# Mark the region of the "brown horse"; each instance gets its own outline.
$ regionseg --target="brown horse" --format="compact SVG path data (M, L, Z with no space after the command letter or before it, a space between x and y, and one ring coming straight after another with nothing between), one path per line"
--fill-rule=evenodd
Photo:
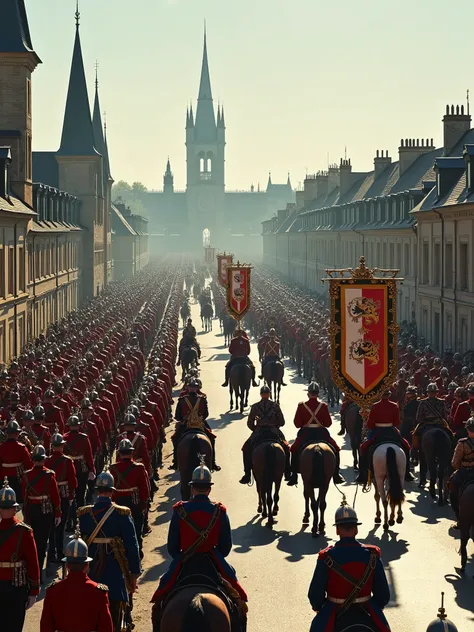
M284 371L284 366L281 361L271 360L264 365L262 372L264 380L271 390L273 385L273 400L279 403L280 392L283 381Z
M156 608L152 609L153 632L231 632L231 623L229 613L226 605L221 598L210 589L204 586L193 585L177 591L167 603L161 616L161 626L156 615Z
M236 407L239 406L240 408L240 413L243 413L245 407L248 406L248 400L252 375L251 368L246 364L240 363L233 366L230 372L229 386L230 400L230 410L233 410L233 395L235 394ZM240 406L239 405L239 399L240 401Z
M190 496L190 488L189 484L191 480L193 470L200 465L199 455L204 455L206 464L209 469L211 468L213 451L210 439L203 433L189 431L182 438L177 447L177 459L181 482L181 494L182 500L189 500Z
M279 507L279 494L282 478L284 473L286 460L284 451L281 445L277 442L265 441L256 446L252 454L252 467L258 495L258 505L257 512L262 514L262 518L267 518L266 526L272 528L274 522L274 516L278 515ZM273 485L275 489L274 495L272 497Z
M427 470L430 474L430 494L433 499L436 499L436 481L438 484L438 505L443 507L446 494L447 483L452 455L452 441L446 431L438 427L428 427L422 436L420 458L420 478L419 487L423 487L426 483Z
M360 453L359 452L362 439L362 428L363 422L360 413L359 407L353 402L351 402L346 409L345 413L345 422L346 430L349 435L350 439L351 448L353 456L353 465L354 469L358 469Z
M327 504L326 497L330 482L334 474L336 466L336 459L333 451L329 445L325 443L312 443L303 448L300 458L300 470L304 486L305 512L303 519L303 524L309 524L310 516L310 502L313 515L313 524L311 532L314 537L325 534L325 528L324 515ZM314 491L317 487L319 490L317 502ZM318 510L320 513L319 525L318 522Z
M460 547L461 561L461 570L464 571L467 563L467 544L470 538L474 539L474 481L470 481L466 486L460 495L459 504L459 518L458 522L460 529L460 539L461 543Z

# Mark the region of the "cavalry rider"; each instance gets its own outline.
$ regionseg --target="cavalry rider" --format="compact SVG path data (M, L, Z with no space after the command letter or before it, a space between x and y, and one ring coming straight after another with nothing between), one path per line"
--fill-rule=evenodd
M324 442L332 446L334 450L336 461L336 467L333 479L335 483L343 483L344 481L339 472L340 464L340 449L336 442L330 435L327 429L332 425L332 421L327 404L318 400L320 389L319 385L315 382L312 382L307 389L309 400L306 402L299 403L295 414L294 425L299 429L296 440L291 447L292 459L291 468L292 472L290 480L287 485L291 486L296 485L299 468L299 460L301 449L310 442Z
M427 397L420 400L417 411L416 418L417 425L413 433L413 448L414 456L418 455L421 442L422 436L427 427L432 426L439 426L445 429L451 438L452 436L446 418L446 412L444 400L437 397L438 389L436 383L430 383L427 387Z
M251 368L252 374L252 386L257 387L258 385L255 380L255 368L249 356L251 351L249 339L245 331L239 328L236 330L229 346L229 353L231 354L231 358L227 363L225 369L225 382L221 385L226 388L229 384L230 373L233 366L237 364L246 364Z
M186 431L195 429L200 430L206 434L212 444L213 452L213 462L212 469L216 471L220 471L221 467L217 465L215 455L215 436L206 420L209 415L207 397L204 393L199 392L200 382L196 379L190 381L186 394L179 397L177 404L175 413L176 425L176 432L171 437L173 444L173 461L169 469L178 469L177 458L177 447L182 437Z
M190 559L205 562L205 558L211 557L212 567L207 569L210 574L209 581L216 579L216 587L225 592L236 605L242 632L246 631L247 596L236 576L235 571L225 559L230 553L232 546L231 526L226 509L222 504L211 501L209 497L213 483L211 473L202 460L201 464L193 472L191 482L191 500L178 502L174 506L169 528L167 547L172 560L168 571L161 577L159 585L152 598L154 612L160 608L167 595L175 588L180 577L186 579L186 564ZM218 575L222 576L225 581L218 586ZM198 569L194 566L190 573L195 574ZM201 572L205 573L205 566Z
M262 358L262 366L261 368L262 374L258 377L263 380L263 370L265 366L268 362L274 361L276 362L281 361L280 352L280 342L277 336L274 328L269 329L268 339L263 347ZM281 386L287 386L283 381Z
M350 624L360 623L360 629L373 629L373 623L380 632L389 632L390 628L382 611L390 599L390 590L382 562L380 549L376 546L362 544L356 539L359 522L355 510L344 504L336 511L335 518L336 532L340 539L336 544L320 551L314 574L309 588L308 597L313 609L316 613L309 632L334 632L336 619L342 624L340 630Z
M201 359L201 349L199 344L196 338L197 333L195 328L192 324L192 319L188 317L187 323L182 333L182 337L179 345L179 349L177 365L178 366L180 365L180 361L181 353L182 349L186 347L195 347L198 353L198 358Z
M468 400L460 403L456 408L451 426L452 431L458 436L459 435L464 436L464 429L465 423L474 413L474 383L470 383L467 387Z
M459 440L456 446L452 460L452 466L455 471L451 477L449 482L450 494L450 501L457 520L459 517L459 492L468 481L474 480L474 417L472 417L466 422L465 426L467 433L467 437ZM455 528L459 528L456 523Z
M390 401L390 390L386 389L381 399L373 405L370 411L367 423L367 428L369 431L367 438L360 447L360 471L356 482L366 485L367 481L369 466L369 448L382 441L392 441L400 446L404 450L406 457L406 462L405 481L413 481L414 478L410 471L410 445L407 440L402 438L399 430L400 422L400 416L399 407L397 403Z
M252 450L259 443L267 440L278 441L282 446L285 452L286 460L285 477L288 481L290 477L290 451L289 446L280 428L285 425L285 420L279 404L270 399L271 389L267 386L262 386L260 390L261 401L252 405L250 411L247 422L248 428L252 431L252 435L247 439L242 448L245 475L238 481L242 484L249 484L251 480L252 462Z

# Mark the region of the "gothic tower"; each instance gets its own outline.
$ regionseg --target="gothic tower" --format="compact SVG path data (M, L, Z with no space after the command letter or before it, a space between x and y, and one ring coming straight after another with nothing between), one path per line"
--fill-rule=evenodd
M223 108L219 107L216 118L213 103L207 52L207 38L204 32L204 46L199 91L195 119L192 106L187 112L186 125L187 183L187 205L190 239L194 245L201 245L202 230L210 229L212 245L217 244L223 229L225 208L225 125Z
M28 23L24 0L2 0L0 20L0 102L3 106L0 110L0 146L12 146L11 186L14 194L31 206L32 202L32 103L31 74L41 61L33 48Z

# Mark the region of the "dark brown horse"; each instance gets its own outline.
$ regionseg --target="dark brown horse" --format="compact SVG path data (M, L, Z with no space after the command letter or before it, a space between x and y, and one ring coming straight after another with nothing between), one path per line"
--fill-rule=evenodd
M466 486L460 495L459 504L459 518L458 522L460 529L460 539L461 543L460 547L461 561L461 570L464 571L467 563L467 544L470 537L474 542L474 481L470 481Z
M284 451L281 445L277 442L265 441L256 446L252 455L252 467L258 495L258 505L257 512L262 514L262 518L267 518L266 526L272 528L275 521L274 518L278 513L279 509L279 494L282 478L284 473L286 460ZM272 494L274 486L274 496Z
M207 467L211 468L213 451L210 439L203 433L189 431L183 437L179 443L177 449L178 468L180 473L181 485L181 496L184 501L190 499L190 488L189 484L191 480L193 470L200 465L199 455L204 455Z
M271 360L264 365L262 372L263 377L270 390L273 385L273 400L279 403L280 392L283 381L284 371L284 367L282 361Z
M153 632L231 632L231 623L229 613L226 605L222 599L210 589L205 586L193 585L177 591L167 603L161 616L161 626L156 615L156 608L152 609Z
M193 346L189 345L182 347L180 355L180 360L182 368L182 380L183 382L190 368L196 366L198 361L198 350Z
M362 429L363 421L360 415L360 409L355 402L350 402L344 413L346 430L349 435L350 439L351 448L353 456L353 465L354 469L358 469L359 461L359 452L362 439Z
M325 534L325 529L324 514L327 506L326 497L330 482L334 474L336 465L336 459L333 450L325 443L313 443L306 446L301 453L300 460L300 470L304 486L305 512L303 519L303 524L309 524L310 516L310 502L313 515L313 524L311 532L314 537ZM316 501L314 489L319 488L318 498ZM318 510L320 515L318 525Z
M230 343L236 327L236 320L232 316L226 315L224 317L223 324L224 340L225 338L224 346L228 346Z
M233 366L230 372L229 386L230 400L230 410L233 410L233 397L235 394L236 409L239 405L240 411L243 414L244 408L248 406L248 400L252 375L250 366L244 363L240 363Z
M428 470L430 475L430 494L433 499L436 499L436 482L438 489L438 505L443 507L446 494L447 481L450 471L450 466L452 455L452 441L446 431L438 427L429 427L423 434L421 443L420 462L420 478L419 487L423 487L426 483L426 476Z

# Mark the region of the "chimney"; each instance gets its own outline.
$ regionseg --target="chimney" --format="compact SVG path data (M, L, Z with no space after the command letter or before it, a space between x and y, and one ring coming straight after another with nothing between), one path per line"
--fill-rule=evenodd
M403 175L408 168L413 164L418 157L435 149L433 142L433 139L416 139L401 139L399 150L399 176Z
M297 190L296 193L296 206L298 210L300 210L304 208L305 204L305 191L303 190Z
M455 185L466 168L466 164L464 158L454 157L444 157L436 159L434 168L436 173L437 195L438 200L448 194L448 193Z
M307 204L317 197L317 188L316 175L306 175L304 182L304 199L305 205Z
M340 164L339 172L340 176L340 198L344 197L352 186L353 180L351 175L352 173L352 168L350 159L341 159Z
M388 155L388 150L384 151L385 150L377 150L376 155L374 159L374 175L376 180L382 172L392 163L392 159Z
M340 179L339 168L337 164L333 164L329 166L328 173L328 195L332 193L332 191L338 187L340 183Z
M12 162L11 152L10 147L6 146L0 146L0 198L8 199L10 194L10 166Z
M323 171L319 171L316 175L316 181L317 197L326 197L328 193L328 172Z
M466 162L467 180L467 188L470 195L474 192L474 144L465 145L463 156Z
M446 112L443 118L444 150L444 156L449 156L454 147L466 132L469 131L471 124L471 117L469 113L465 114L464 105L459 106L447 105L446 108Z

